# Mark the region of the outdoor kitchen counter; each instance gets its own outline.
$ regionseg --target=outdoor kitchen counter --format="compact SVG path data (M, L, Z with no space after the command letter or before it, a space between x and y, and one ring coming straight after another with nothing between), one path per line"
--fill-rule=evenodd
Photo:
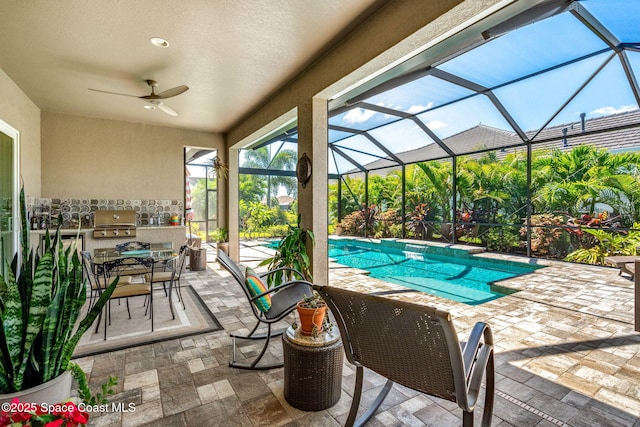
M93 228L84 228L80 229L80 234L82 241L82 249L93 252L96 248L115 247L115 245L129 241L136 241L154 243L172 242L172 247L177 250L186 242L187 226L182 226L157 225L155 226L142 226L136 227L136 237L100 238L93 238ZM41 240L45 234L46 230L31 230L31 247L35 248L40 244ZM72 240L78 231L77 229L62 229L61 232L64 239ZM55 229L49 229L50 236L54 234Z

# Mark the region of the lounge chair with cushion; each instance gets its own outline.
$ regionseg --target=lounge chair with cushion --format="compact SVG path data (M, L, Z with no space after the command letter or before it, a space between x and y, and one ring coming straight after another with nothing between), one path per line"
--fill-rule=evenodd
M327 286L314 286L329 306L340 332L347 359L356 367L356 380L352 403L345 426L362 425L375 413L395 383L434 396L454 402L463 410L463 426L472 426L474 421L473 414L481 388L483 377L486 377L486 384L482 426L491 426L495 388L493 344L492 332L488 324L479 321L473 328L466 344L460 343L449 313L429 306ZM364 380L364 367L369 369L387 378L387 382L369 408L356 421Z
M265 284L269 276L283 270L289 270L302 279L302 274L292 269L275 269L262 274L257 274L250 269L236 264L223 250L218 250L218 261L233 277L243 290L254 315L257 320L256 324L248 335L229 334L232 338L233 354L229 365L234 368L262 370L283 367L283 362L268 364L258 364L266 352L271 338L282 334L286 329L272 331L272 324L276 323L285 318L296 308L296 304L305 297L312 294L312 284L304 280L292 280L267 288ZM264 344L258 356L249 363L238 363L235 356L236 346L236 338L255 340L264 340ZM266 333L256 334L258 328L264 325L268 328Z
M609 264L614 265L619 269L618 275L621 275L623 273L629 274L631 279L635 278L634 277L635 269L635 260L640 259L640 256L610 256L605 258L605 262Z

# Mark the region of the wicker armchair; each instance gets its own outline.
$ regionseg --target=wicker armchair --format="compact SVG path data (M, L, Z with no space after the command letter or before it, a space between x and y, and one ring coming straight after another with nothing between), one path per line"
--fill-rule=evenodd
M490 426L492 415L495 390L493 340L490 326L480 321L474 327L465 346L460 343L449 313L427 306L325 286L314 286L330 307L340 331L347 359L356 366L356 381L352 403L346 426L362 425L372 416L387 396L394 382L421 392L457 403L463 411L463 423L464 427L473 425L473 413L483 379L486 375L486 386L482 426ZM387 381L379 395L361 417L357 420L365 367L386 377Z
M258 365L267 350L271 338L281 335L285 332L286 328L276 331L272 331L272 324L276 323L288 316L296 307L297 303L305 297L312 294L312 283L302 280L291 280L270 288L264 292L256 295L252 295L245 283L246 279L244 270L237 264L223 251L218 250L218 261L234 278L243 290L254 315L257 320L256 324L248 335L229 334L232 338L233 354L229 365L233 368L263 370L282 367L284 362ZM246 364L235 362L236 338L255 340L264 340L264 344L260 353L251 363ZM271 305L268 311L260 311L257 301L266 295L270 295ZM262 279L282 269L275 269L260 275ZM262 325L266 325L267 329L266 333L256 334L257 330ZM293 271L303 278L299 272L291 269L284 269Z

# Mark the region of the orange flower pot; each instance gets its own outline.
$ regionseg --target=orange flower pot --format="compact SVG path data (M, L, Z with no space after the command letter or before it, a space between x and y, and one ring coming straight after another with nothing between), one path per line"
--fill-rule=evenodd
M314 325L316 326L318 332L322 331L323 323L327 308L326 304L322 303L316 308L303 307L304 301L302 301L297 304L297 310L300 321L300 330L303 335L313 335Z

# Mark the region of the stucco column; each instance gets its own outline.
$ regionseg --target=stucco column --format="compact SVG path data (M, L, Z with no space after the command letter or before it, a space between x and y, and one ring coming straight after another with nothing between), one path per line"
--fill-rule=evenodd
M229 256L235 261L239 261L239 176L238 172L239 166L239 150L234 148L230 148L228 160L229 164L228 184L228 195L227 200L228 214L229 248Z
M328 185L327 181L328 173L328 152L327 145L328 137L327 122L328 118L327 105L327 100L323 98L313 98L298 105L298 159L305 153L311 159L312 167L312 176L304 188L298 184L298 209L301 216L301 227L312 230L315 235L315 247L311 249L311 254L313 282L320 285L328 285L327 232L328 198Z

